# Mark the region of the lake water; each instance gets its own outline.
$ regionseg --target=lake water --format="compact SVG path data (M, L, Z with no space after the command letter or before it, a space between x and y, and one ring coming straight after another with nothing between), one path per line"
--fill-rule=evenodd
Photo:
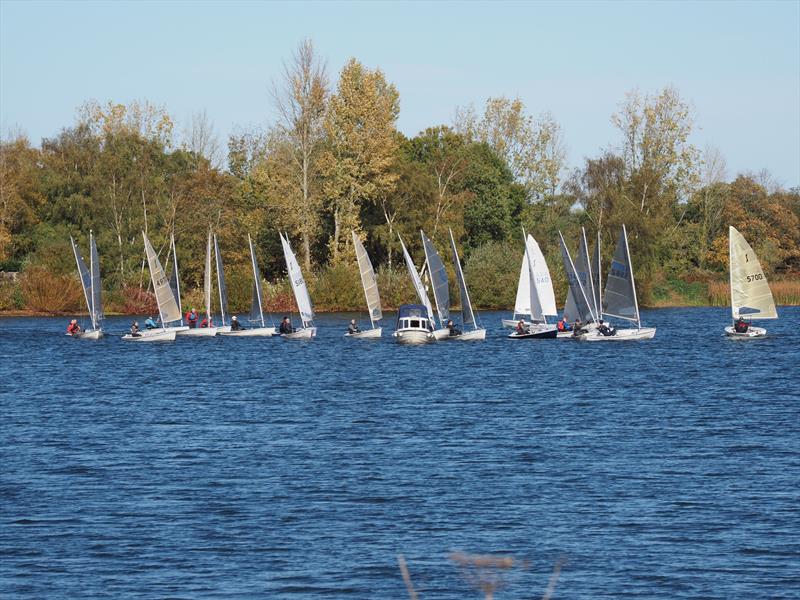
M440 343L417 347L397 346L387 334L378 342L342 338L348 314L320 316L318 340L292 343L281 339L184 339L162 344L128 344L114 336L95 343L64 337L65 319L0 318L0 596L7 598L407 598L395 556L404 554L420 599L479 598L447 555L454 551L508 554L528 563L511 571L497 598L540 598L557 559L565 558L555 598L800 598L800 308L779 308L779 321L763 322L771 334L764 340L730 341L721 334L730 317L727 309L669 309L643 312L644 323L659 328L653 341L622 344L581 344L569 340L507 341L499 327L501 313L482 313L490 335L485 343ZM122 331L130 320L109 319L107 329Z

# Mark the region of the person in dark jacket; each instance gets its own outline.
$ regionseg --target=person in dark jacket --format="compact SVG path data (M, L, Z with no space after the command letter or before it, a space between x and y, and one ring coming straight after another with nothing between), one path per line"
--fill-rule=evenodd
M734 329L736 333L745 333L748 331L750 324L747 322L740 316L737 320L734 325Z
M598 333L604 336L613 336L616 334L616 330L610 327L601 319L600 319L598 323Z
M237 317L235 314L232 318L231 323L231 331L240 331L246 329L244 326L242 326Z
M518 335L522 335L526 334L530 332L529 328L526 326L524 320L520 319L516 326L515 330Z
M289 317L285 316L282 321L280 325L279 332L281 334L289 334L294 332L294 329L291 324Z
M352 335L353 334L361 332L361 331L356 322L355 319L351 319L351 320L348 327L348 333Z
M462 331L457 328L452 320L448 320L447 325L447 327L449 331L449 336L457 336L462 334Z
M141 336L140 329L138 323L139 322L134 321L131 325L130 330L130 335L133 337L139 337Z
M588 333L588 330L584 328L579 317L575 322L573 326L573 330L572 337L578 337L583 334Z

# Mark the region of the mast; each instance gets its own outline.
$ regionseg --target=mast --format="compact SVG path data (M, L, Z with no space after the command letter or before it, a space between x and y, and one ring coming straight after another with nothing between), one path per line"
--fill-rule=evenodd
M449 231L453 255L454 264L460 292L461 298L462 327L471 324L477 328L474 314L460 262L451 228Z
M597 279L595 288L598 320L602 318L602 279L601 272L602 274L601 263L601 234L598 228L597 234L595 258L596 268L592 269L596 275Z
M734 260L732 227L729 227L729 286L731 301L731 314L732 324L735 324L736 319L733 294L734 294L733 281L733 258Z
M204 299L206 311L206 317L209 328L211 325L211 293L212 283L211 248L212 238L211 230L209 227L207 243L206 261L204 279Z
M183 316L181 298L177 257L174 239L174 232L171 235L171 247L173 258L173 267L175 283L175 292L176 300L181 316L180 322L183 326Z
M248 232L248 239L251 256L251 260L254 279L254 287L256 291L257 300L260 318L262 327L265 327L261 295L261 291L259 283L260 275L256 261L254 248L250 234Z
M633 296L637 321L637 329L641 329L641 324L636 290L632 265L628 243L627 233L625 224L623 224L623 232L625 243L625 247L627 258L627 266L630 272L631 286L633 292Z
M90 229L90 273L92 285L91 292L91 301L90 312L92 324L92 328L96 330L97 328L97 323L95 302L94 279L95 268L94 259L94 252L92 251L93 241L93 233Z
M222 326L225 326L226 294L221 257L219 250L217 237L215 233L213 237L215 253L217 278L221 317Z
M80 255L78 248L73 238L70 236L73 252L75 257L79 275L81 282L87 307L91 315L91 310L92 310L90 298L91 275L89 273L86 267L85 263ZM88 287L87 284L87 279L88 281Z

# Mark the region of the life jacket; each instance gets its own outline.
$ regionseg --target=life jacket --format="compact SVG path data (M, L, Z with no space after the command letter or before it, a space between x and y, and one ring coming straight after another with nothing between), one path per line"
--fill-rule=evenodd
M565 331L565 325L563 321L558 321L557 326L557 330L560 331Z

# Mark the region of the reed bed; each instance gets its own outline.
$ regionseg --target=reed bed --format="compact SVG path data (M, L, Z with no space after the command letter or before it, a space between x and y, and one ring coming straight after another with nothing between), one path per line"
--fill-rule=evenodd
M800 280L783 280L769 283L776 305L800 305ZM730 303L730 287L728 282L720 282L709 282L707 296L708 304L712 306L728 306Z

